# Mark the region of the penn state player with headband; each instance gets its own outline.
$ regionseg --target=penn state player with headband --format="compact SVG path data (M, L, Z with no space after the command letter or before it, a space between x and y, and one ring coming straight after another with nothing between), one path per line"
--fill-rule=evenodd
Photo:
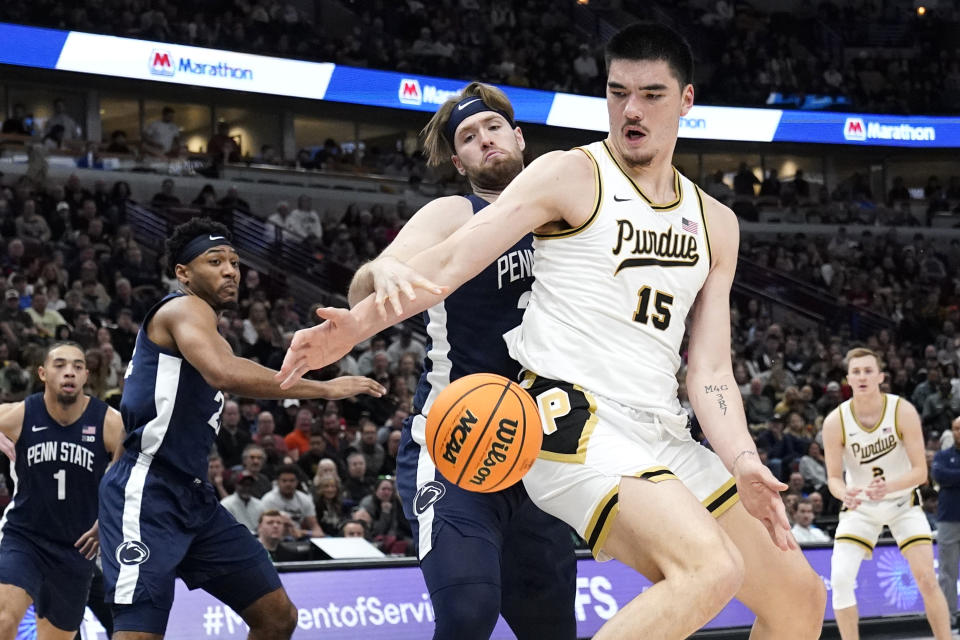
M217 330L219 312L238 307L239 259L226 227L207 218L198 218L176 227L167 242L168 272L180 282L181 291L166 296L145 315L126 376L120 411L127 430L126 453L107 473L100 487L100 520L106 600L113 604L115 640L163 638L173 600L175 579L180 576L191 590L200 587L238 612L250 627L249 639L282 640L290 637L296 626L296 613L263 546L219 502L214 488L206 481L207 457L215 441L227 392L253 398L344 398L360 393L382 396L383 388L370 378L344 377L326 382L304 381L283 392L274 378L274 371L235 354Z
M571 531L566 524L535 507L521 483L497 493L471 493L447 481L436 470L423 443L426 417L436 396L451 382L470 373L491 372L515 379L521 367L509 357L502 335L520 323L532 287L532 237L529 233L500 255L499 259L444 300L424 313L430 342L414 401L414 414L404 422L397 468L397 488L418 543L419 559L436 616L435 640L454 638L465 640L489 638L501 612L519 640L559 640L576 638L575 601L576 566ZM399 313L401 294L413 299L413 286L440 292L432 283L409 270L402 262L446 239L494 200L523 169L524 136L514 123L512 106L500 89L474 82L444 103L424 129L426 151L433 166L449 161L471 182L472 194L439 198L417 211L379 258L359 269L351 285L349 300L355 304L374 291L381 315L385 315L387 301Z
M0 406L0 449L11 458L15 489L12 500L0 522L0 640L14 640L21 619L32 601L37 615L37 636L39 640L71 640L82 622L98 549L97 490L107 465L121 453L124 432L120 414L100 400L82 393L88 377L84 353L78 343L58 341L49 347L37 373L45 385L44 391L28 396L24 401ZM7 445L11 440L15 444L12 452Z

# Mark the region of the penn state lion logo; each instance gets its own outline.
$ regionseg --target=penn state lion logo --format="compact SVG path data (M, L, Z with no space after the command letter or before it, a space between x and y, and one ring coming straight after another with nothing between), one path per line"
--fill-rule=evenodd
M446 491L444 485L436 481L430 481L423 485L418 491L413 502L413 508L414 512L417 516L421 515L429 508L443 497Z
M121 564L131 566L139 565L146 561L150 555L150 550L144 543L138 540L126 540L116 548L116 560Z

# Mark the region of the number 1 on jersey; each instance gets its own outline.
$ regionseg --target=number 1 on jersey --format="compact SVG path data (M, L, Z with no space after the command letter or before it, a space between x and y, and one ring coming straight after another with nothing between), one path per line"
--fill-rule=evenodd
M634 321L644 324L651 322L654 327L660 330L667 330L671 319L670 305L675 301L673 296L659 290L655 291L654 302L654 306L656 313L651 316L648 312L651 296L653 291L650 286L645 286L638 291L639 302L633 318Z
M57 480L57 499L63 501L66 497L66 480L66 469L61 469L52 476Z

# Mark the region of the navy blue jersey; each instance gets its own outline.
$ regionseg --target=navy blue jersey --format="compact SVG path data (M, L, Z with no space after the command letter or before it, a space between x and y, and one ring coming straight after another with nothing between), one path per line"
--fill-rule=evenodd
M29 396L24 402L24 417L21 432L16 444L16 461L14 469L15 493L0 528L1 533L11 532L70 545L91 528L98 515L98 486L110 459L103 441L103 425L108 405L92 396L84 412L76 422L63 427L48 414L42 392Z
M198 371L178 353L159 347L148 338L147 331L150 321L162 305L183 294L176 293L167 296L148 312L139 330L133 355L126 372L120 411L127 434L124 444L126 452L145 457L145 462L157 463L199 480L207 477L207 458L219 431L224 399L223 393L209 385Z
M521 367L510 358L502 335L520 324L528 301L533 280L533 259L532 234L528 234L475 277L465 283L442 302L424 312L429 340L424 368L414 399L414 412L421 412L432 398L448 384L461 377L479 372L494 373L515 380ZM473 194L465 196L473 205L474 215L490 203Z

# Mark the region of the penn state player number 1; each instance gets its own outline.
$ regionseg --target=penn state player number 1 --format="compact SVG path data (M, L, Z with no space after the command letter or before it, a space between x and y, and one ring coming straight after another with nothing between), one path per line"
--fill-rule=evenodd
M57 481L58 484L57 495L58 500L65 500L66 478L66 469L60 469L60 470L52 475Z
M644 286L638 292L639 301L633 320L646 325L649 321L657 329L662 330L666 330L670 323L671 317L670 307L674 301L674 296L658 290L654 291L650 286ZM651 296L654 298L654 306L656 313L651 316L648 312Z

